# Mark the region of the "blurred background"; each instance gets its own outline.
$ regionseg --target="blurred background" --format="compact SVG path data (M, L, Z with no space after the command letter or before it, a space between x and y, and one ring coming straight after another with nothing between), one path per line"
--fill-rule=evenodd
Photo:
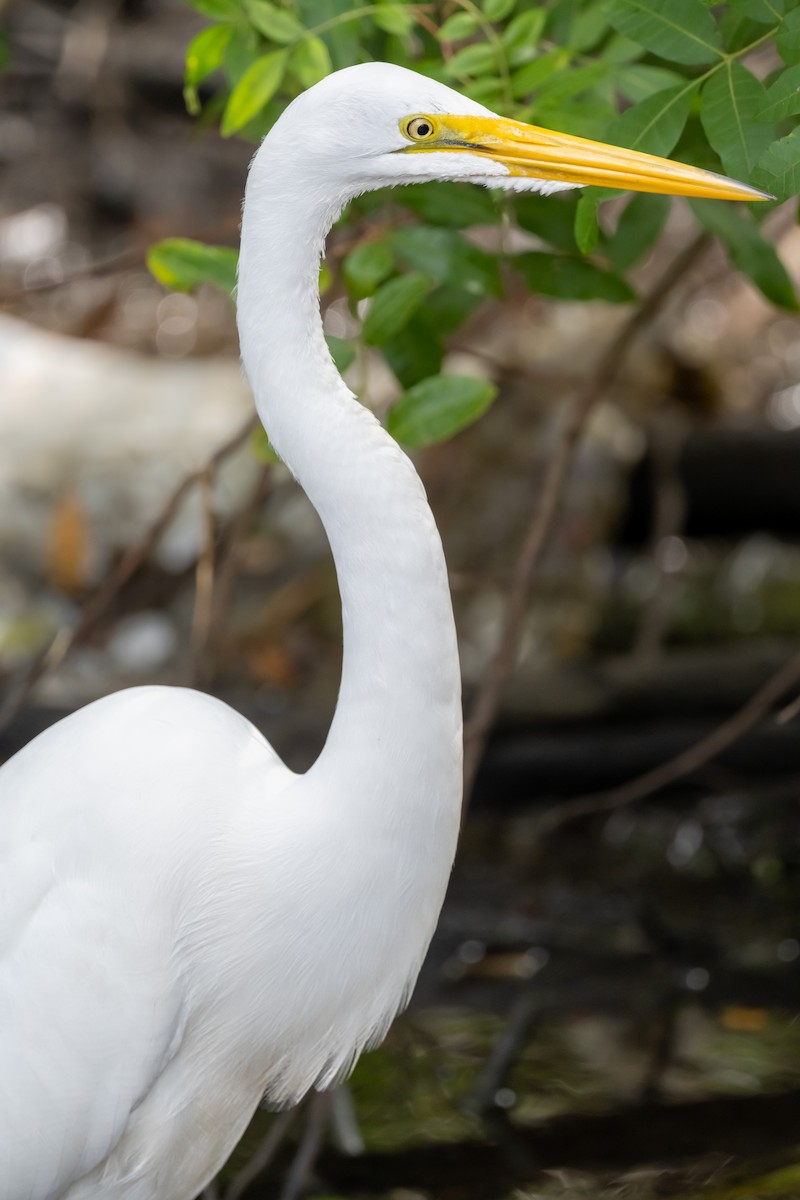
M446 190L362 200L333 231L322 286L326 328L353 389L392 425L392 410L438 371L482 380L481 418L438 444L411 447L445 542L461 645L469 739L470 807L449 899L412 1008L335 1101L327 1146L300 1182L313 1195L381 1198L800 1196L800 331L794 287L800 283L800 232L791 200L733 228L682 203L635 208L613 197L599 214L576 197L520 205L464 189L463 209ZM320 751L335 701L340 663L340 605L326 539L313 510L253 427L226 283L237 243L242 188L255 141L294 92L350 57L404 61L525 118L600 137L617 110L637 111L701 70L683 56L667 63L616 4L375 4L358 25L343 2L239 9L237 0L11 0L2 6L0 267L0 756L6 758L59 716L113 689L145 682L189 683L226 698L262 728L293 768L304 769ZM800 110L779 38L754 1L715 10L727 50L775 100L777 125ZM451 255L415 319L443 331L413 359L406 330L378 337L368 324L382 285L416 267L411 228ZM276 1119L261 1113L213 1195L280 1195L305 1119L300 1113L267 1168ZM675 155L725 169L724 138L694 105ZM269 53L287 55L283 80L238 118L249 70ZM488 29L506 48L509 73L480 65ZM789 2L769 11L798 36L797 8ZM185 75L190 42L211 66ZM227 248L212 261L176 238ZM296 26L318 31L293 58ZM217 60L205 31L226 28Z

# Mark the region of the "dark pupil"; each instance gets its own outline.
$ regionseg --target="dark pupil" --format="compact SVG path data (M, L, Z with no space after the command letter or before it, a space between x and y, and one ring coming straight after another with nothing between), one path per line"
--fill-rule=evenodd
M417 135L423 137L428 135L430 131L430 127L427 123L423 122L419 122L416 127L415 131Z

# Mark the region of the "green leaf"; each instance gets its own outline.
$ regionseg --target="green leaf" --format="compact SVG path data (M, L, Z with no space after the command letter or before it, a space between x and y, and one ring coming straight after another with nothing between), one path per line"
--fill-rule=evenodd
M271 443L264 427L257 427L251 437L250 444L251 452L258 462L269 465L280 463L281 460Z
M500 108L506 100L506 91L503 79L496 75L483 77L464 82L460 87L464 95L477 102L494 109Z
M679 86L658 92L621 114L609 129L608 140L613 143L660 156L666 156L670 154L679 140L691 112L693 96L697 87L692 80Z
M515 257L512 262L522 275L529 288L536 293L566 300L603 300L615 303L625 303L635 299L635 294L623 278L584 259L568 255L539 252L526 252Z
M236 20L241 20L242 14L238 0L188 0L192 7L204 15L217 21Z
M572 196L563 197L549 197L533 194L515 196L514 205L518 224L524 229L532 233L553 247L568 252L573 252L577 247L575 236L575 211L577 199Z
M582 94L594 88L608 78L614 70L610 64L599 61L553 75L541 86L538 103L545 102L549 104Z
M211 283L230 296L236 287L237 251L227 247L207 245L201 242L182 238L169 238L161 241L150 247L147 253L147 266L156 279L165 286L177 291L189 291L202 283Z
M257 30L270 40L280 44L290 44L303 37L305 30L294 14L286 9L280 8L266 0L246 0L245 9L250 20Z
M189 86L195 86L221 66L225 50L235 30L231 25L221 24L204 29L189 42L186 54L185 83Z
M600 232L597 213L600 198L590 190L580 196L576 210L575 221L575 241L581 253L585 255L591 254L598 242Z
M407 274L390 280L382 285L373 297L363 325L363 340L371 345L381 345L397 335L406 325L420 305L430 289L429 278L420 271L413 271Z
M484 188L474 185L451 182L431 182L406 187L397 192L397 200L417 214L428 224L457 228L464 228L480 225L496 224L500 219L500 212L492 197Z
M259 114L278 89L283 79L288 61L288 51L278 50L261 57L250 66L232 92L224 111L221 126L222 135L226 137L240 129Z
M471 14L463 12L458 12L449 17L440 28L437 35L439 39L444 42L458 41L472 36L478 28L478 20Z
M691 205L700 222L723 242L729 257L737 268L751 279L768 300L780 307L794 311L798 310L798 300L788 273L771 243L766 239L749 211L737 205L705 200L691 200Z
M671 206L670 197L663 195L638 193L630 199L620 217L613 237L604 247L616 271L625 273L651 249L665 225Z
M656 93L666 89L676 87L682 83L682 79L677 73L664 68L641 63L634 63L617 68L614 73L614 82L616 87L625 98L636 104Z
M412 448L419 448L446 440L478 419L488 408L497 395L497 387L488 381L472 377L449 375L437 375L422 381L404 393L389 411L387 425L389 432L402 444Z
M405 262L437 283L446 283L459 287L477 296L500 295L502 290L497 259L466 240L453 230L425 226L411 226L395 230L391 236L392 248Z
M482 7L485 15L490 22L499 22L505 20L513 10L516 4L516 0L483 0Z
M258 58L260 54L260 39L255 30L251 26L236 27L224 52L223 59L223 67L227 80L232 88L236 86L247 71Z
M410 7L400 3L379 2L379 8L371 15L375 23L384 32L401 37L408 35L412 31L415 21L414 14Z
M309 37L302 40L292 49L290 64L291 68L301 85L306 88L311 87L329 74L333 69L329 51L324 41L318 37Z
M502 43L511 65L514 66L530 60L540 40L546 24L547 12L545 8L539 7L517 14L506 28L502 36Z
M721 56L720 40L714 17L702 0L612 0L609 12L609 20L618 31L662 58L687 65L705 64Z
M490 44L483 42L467 46L455 53L444 65L445 74L450 78L458 79L495 72L497 68L495 51Z
M757 185L775 194L778 200L790 199L800 193L800 125L787 136L773 144L759 162L755 178Z
M772 138L771 130L754 119L754 115L764 104L764 89L760 82L741 64L735 61L726 63L725 67L710 78L703 89L702 96L701 121L710 144L719 155L726 173L738 179L748 181L756 163L768 147Z
M524 98L559 71L565 70L568 66L570 57L568 51L563 49L555 49L542 54L533 60L516 69L512 74L511 79L512 96L516 99Z
M351 365L355 358L356 350L354 345L350 341L331 335L326 335L325 339L334 362L338 371L342 374Z
M608 28L608 10L607 0L598 0L576 15L570 26L567 39L567 45L573 52L584 53L592 49L606 35Z
M770 86L763 98L763 104L753 116L756 120L770 123L780 121L800 113L800 65L786 69Z
M787 66L795 66L800 58L800 8L797 8L787 14L781 24L776 37L777 49Z
M783 0L734 0L735 8L743 15L762 24L774 24L776 19L784 10Z
M435 289L423 302L419 311L419 316L425 319L436 331L439 335L447 335L458 329L471 314L481 301L481 297L453 285L444 285Z
M411 319L405 328L394 338L382 345L382 353L403 388L409 388L428 376L436 374L442 369L443 349L434 329L419 310Z
M359 245L345 257L342 264L342 274L349 293L355 299L359 300L373 295L379 286L394 270L394 256L388 243L384 240L376 240Z

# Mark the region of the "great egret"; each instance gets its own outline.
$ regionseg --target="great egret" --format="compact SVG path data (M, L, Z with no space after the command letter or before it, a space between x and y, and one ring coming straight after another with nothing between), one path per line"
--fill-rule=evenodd
M459 666L444 557L422 486L408 459L343 384L323 339L316 283L325 234L347 200L368 189L420 180L451 179L546 192L583 184L746 200L764 195L704 171L508 121L436 82L395 66L372 63L334 73L292 103L263 142L250 170L243 219L238 306L243 362L268 434L324 521L336 564L344 618L344 663L338 705L323 753L304 776L288 770L258 731L224 703L193 690L135 687L90 704L43 733L1 769L0 780L0 1199L192 1200L223 1164L264 1094L283 1106L345 1077L364 1048L377 1043L408 999L440 911L456 844L461 796L461 723Z

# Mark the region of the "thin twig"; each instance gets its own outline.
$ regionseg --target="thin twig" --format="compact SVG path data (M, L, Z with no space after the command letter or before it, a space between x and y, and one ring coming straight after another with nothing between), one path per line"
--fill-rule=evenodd
M767 716L774 705L786 691L800 683L800 654L796 654L774 674L730 717L693 745L674 757L617 788L576 798L561 804L543 815L542 824L548 831L580 817L617 809L636 802L693 773L724 751Z
M216 574L208 642L209 658L204 671L204 683L215 672L219 648L220 632L224 627L233 596L238 571L240 564L239 547L246 530L264 504L271 491L273 476L271 465L262 463L254 488L245 503L238 508L224 528L218 542Z
M50 643L27 667L16 685L12 687L0 709L0 731L6 728L23 708L36 684L45 676L60 666L72 648L88 634L105 614L121 590L146 561L174 517L185 497L209 471L214 472L224 460L246 443L258 423L253 416L233 435L215 451L203 465L185 476L166 500L158 516L143 537L123 555L85 606L75 624L69 629L60 629Z
M240 1200L251 1184L266 1171L286 1137L300 1110L296 1106L278 1114L270 1126L264 1138L243 1168L238 1172L225 1192L225 1200Z
M298 1149L280 1193L280 1200L299 1200L307 1190L313 1168L322 1147L323 1140L330 1121L331 1092L313 1093L308 1105L306 1121Z
M202 515L202 542L195 569L195 594L190 637L189 670L190 682L194 683L200 679L202 672L202 663L211 633L214 606L216 557L215 552L215 518L213 508L213 473L208 467L203 473L199 481Z
M464 806L468 802L489 733L497 711L504 686L514 667L526 607L544 552L550 541L563 500L575 453L588 418L597 404L617 380L633 342L658 314L671 293L711 244L711 237L703 232L678 255L611 341L587 384L575 396L568 410L542 483L540 496L517 560L506 602L503 625L498 644L474 700L465 729Z

